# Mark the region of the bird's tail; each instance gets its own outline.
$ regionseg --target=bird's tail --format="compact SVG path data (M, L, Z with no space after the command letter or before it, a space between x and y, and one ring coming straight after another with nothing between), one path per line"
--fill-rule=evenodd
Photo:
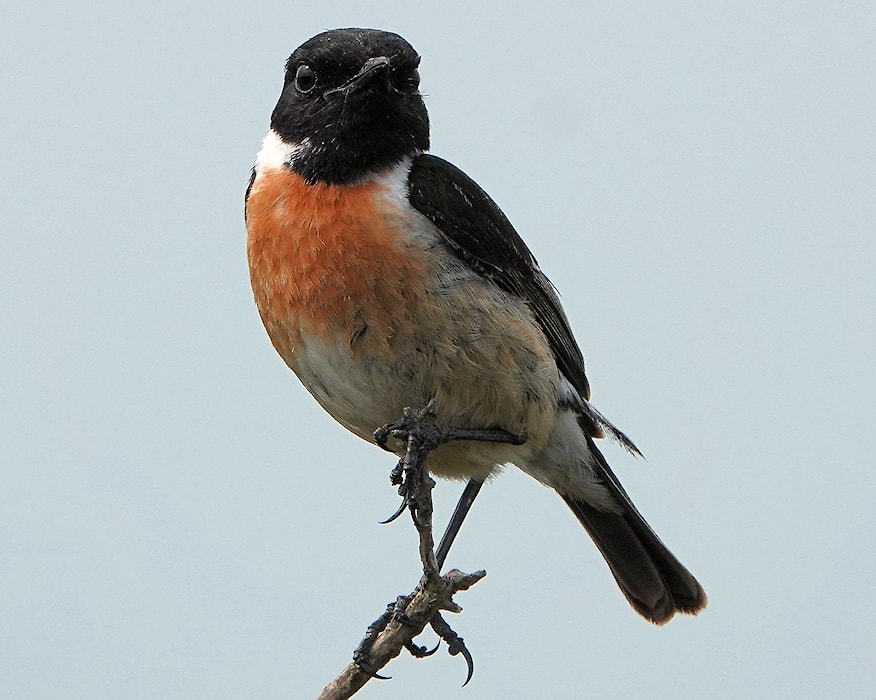
M604 557L620 588L632 606L645 618L658 625L668 622L676 612L695 614L704 608L707 602L706 594L698 582L663 544L634 506L592 440L587 439L604 481L621 508L619 512L607 512L600 510L583 500L563 495L564 499L591 537Z

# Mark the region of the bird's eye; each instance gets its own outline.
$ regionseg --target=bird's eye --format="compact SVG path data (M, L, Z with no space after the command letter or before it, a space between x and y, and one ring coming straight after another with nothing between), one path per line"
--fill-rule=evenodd
M298 66L295 76L295 88L302 93L308 93L313 89L316 83L316 74L307 64L302 64Z
M397 90L408 92L414 92L418 89L420 82L420 76L416 67L409 69L400 69L392 72L392 83Z

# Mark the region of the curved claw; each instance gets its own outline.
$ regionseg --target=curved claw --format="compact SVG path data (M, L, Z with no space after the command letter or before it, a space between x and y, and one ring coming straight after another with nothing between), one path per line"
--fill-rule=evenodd
M433 655L440 647L440 640L433 649L429 650L424 646L418 646L412 641L405 642L404 646L414 658L421 659Z
M391 677L379 675L371 666L360 660L355 662L359 669L366 674L375 679L382 680L390 680Z
M454 632L447 622L443 618L440 613L436 612L430 622L431 625L436 634L448 644L448 653L452 656L462 654L466 661L468 670L467 677L462 687L468 684L473 676L474 668L473 657L465 645L464 639Z
M464 644L460 644L458 648L450 651L451 656L456 654L454 653L461 653L465 658L468 668L467 677L462 687L466 686L473 676L474 668L473 657L467 648Z
M396 512L387 519L383 521L379 521L379 524L388 524L399 518L408 506L408 502L404 499L402 503Z
M433 649L428 651L424 651L422 655L423 657L427 657L432 655L436 653L440 647L440 640Z
M357 648L353 655L353 662L362 672L373 678L380 680L389 680L391 677L381 675L366 661L367 652L362 649L362 643L359 648Z

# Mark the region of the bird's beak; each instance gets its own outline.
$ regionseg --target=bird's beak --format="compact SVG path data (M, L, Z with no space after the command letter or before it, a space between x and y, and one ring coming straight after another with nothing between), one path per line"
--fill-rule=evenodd
M343 85L325 92L324 97L328 98L360 89L368 85L372 84L376 81L382 79L389 85L389 77L390 59L384 56L380 56L369 59L363 66L357 74Z

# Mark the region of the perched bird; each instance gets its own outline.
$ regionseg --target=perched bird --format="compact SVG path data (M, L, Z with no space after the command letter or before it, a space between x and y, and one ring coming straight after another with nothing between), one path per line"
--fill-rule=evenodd
M287 60L284 84L245 194L249 269L257 308L275 349L324 409L354 434L374 443L374 430L401 417L404 408L431 405L437 424L466 428L499 429L526 439L520 444L461 441L442 445L430 454L428 464L433 475L483 482L503 464L512 464L558 492L590 534L627 599L643 617L662 625L677 612L696 613L707 604L703 588L666 548L638 512L593 441L607 434L635 452L632 442L591 406L583 358L553 287L503 212L472 179L448 162L429 154L429 119L419 88L419 56L400 35L371 29L340 29L321 33L302 44Z

